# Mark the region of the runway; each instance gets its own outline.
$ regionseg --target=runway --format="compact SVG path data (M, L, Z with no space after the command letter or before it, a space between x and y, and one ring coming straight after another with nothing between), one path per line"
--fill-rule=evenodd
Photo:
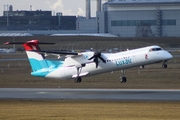
M88 100L119 100L138 101L180 101L180 90L160 90L152 89L154 90L144 89L60 89L55 89L27 88L0 88L0 99L22 99L41 100Z

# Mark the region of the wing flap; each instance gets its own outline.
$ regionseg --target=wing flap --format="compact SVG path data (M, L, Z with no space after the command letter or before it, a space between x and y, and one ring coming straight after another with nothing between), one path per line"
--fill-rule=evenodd
M66 55L67 58L65 60L63 66L64 67L72 66L81 67L83 63L84 64L90 63L93 61L90 61L83 56L83 54L74 52L70 52L58 51L51 51L37 50L30 50L32 51L40 53L43 53L48 54L46 53L54 55L58 55L63 54L61 55Z
M90 72L83 72L85 73L81 73L80 72L79 77L85 76ZM77 74L76 74L71 77L73 78L77 78Z
M93 62L86 59L82 56L76 56L72 57L67 57L64 62L63 66L65 67L66 66L74 66L79 67L83 64L84 64L90 63Z

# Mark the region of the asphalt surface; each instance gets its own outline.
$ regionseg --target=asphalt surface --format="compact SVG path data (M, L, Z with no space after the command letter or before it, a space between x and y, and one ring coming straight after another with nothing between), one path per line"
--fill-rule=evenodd
M153 90L145 89L63 89L59 88L55 89L51 89L31 88L0 88L0 99L23 99L40 100L61 100L59 99L68 100L119 100L138 101L180 101L180 90L161 90L151 89Z

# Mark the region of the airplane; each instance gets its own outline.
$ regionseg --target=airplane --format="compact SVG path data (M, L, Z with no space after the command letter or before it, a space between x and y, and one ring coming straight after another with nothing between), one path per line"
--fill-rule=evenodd
M124 83L128 80L125 76L125 70L129 68L143 66L155 63L162 62L162 66L163 68L167 68L167 61L173 58L173 56L167 51L156 45L139 48L130 50L123 51L115 53L104 53L95 51L81 52L81 53L65 51L49 51L41 50L39 46L39 44L56 44L54 43L49 43L41 42L37 40L28 40L30 41L22 42L7 42L5 43L6 45L11 44L22 44L25 50L32 69L31 75L33 76L49 78L64 79L69 79L73 78L74 79L76 83L80 83L82 81L82 77L100 74L103 73L121 70L122 74L120 78L120 83ZM59 57L56 59L47 59L48 54L49 55L55 55ZM65 57L64 59L60 59L63 54Z

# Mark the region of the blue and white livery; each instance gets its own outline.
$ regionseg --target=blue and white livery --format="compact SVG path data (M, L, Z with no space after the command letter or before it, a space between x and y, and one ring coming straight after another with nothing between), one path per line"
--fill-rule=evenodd
M85 76L94 75L112 71L121 70L122 72L122 77L120 77L120 81L122 82L126 82L125 72L125 68L126 69L134 67L147 65L159 62L163 62L163 68L167 68L167 63L166 65L167 60L171 59L172 55L168 52L164 50L160 47L155 45L131 50L123 51L116 53L109 53L91 52L93 51L87 52L78 53L70 52L60 52L48 51L44 51L40 49L39 44L50 44L48 43L42 43L37 40L31 40L24 43L12 43L8 42L4 44L23 44L24 47L26 51L32 70L31 75L41 77L51 78L64 79L74 78L76 83L77 82L81 82L81 78ZM66 57L63 61L59 59L51 60L46 59L45 54L49 54L58 55L58 56L65 53Z

